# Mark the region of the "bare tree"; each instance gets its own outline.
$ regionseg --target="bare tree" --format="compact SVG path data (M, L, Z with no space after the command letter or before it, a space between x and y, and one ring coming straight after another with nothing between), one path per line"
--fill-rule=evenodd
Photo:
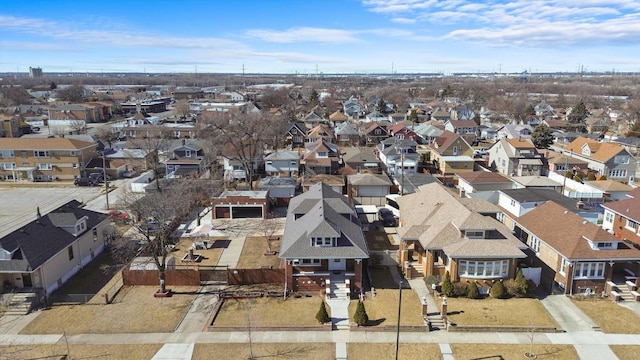
M105 143L107 143L109 147L111 147L113 142L114 142L118 139L118 135L116 132L112 131L112 128L108 125L104 125L97 129L97 130L95 134L96 137Z
M187 115L190 115L190 106L188 102L184 100L178 100L174 105L174 111L173 109L174 114L178 119L182 119L186 118Z
M161 171L162 165L162 155L169 150L169 142L170 134L169 130L159 125L156 130L157 136L153 137L135 138L127 140L130 148L136 148L142 151L146 159L147 166L153 170L156 181L156 186L158 191L162 190L158 180L163 172Z
M70 132L73 133L81 134L85 132L86 130L86 122L83 120L71 120L69 123Z
M275 219L275 215L273 212L269 212L266 217L262 220L261 225L262 230L265 237L266 242L267 246L267 250L266 254L271 255L275 254L272 248L271 244L273 235L274 235L278 228L278 224Z

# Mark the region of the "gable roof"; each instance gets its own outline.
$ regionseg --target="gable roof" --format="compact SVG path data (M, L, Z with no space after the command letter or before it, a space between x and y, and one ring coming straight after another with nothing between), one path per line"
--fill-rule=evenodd
M513 236L507 227L493 218L479 214L440 184L432 183L420 187L418 192L400 197L396 200L400 206L401 218L406 225L397 229L401 239L412 240L418 240L425 249L444 249L448 256L467 257L512 258L523 258L527 256L521 251L527 247ZM470 240L463 237L459 231L464 229L487 230L487 238Z
M509 138L504 140L514 148L517 149L528 149L535 148L535 146L531 140L527 138Z
M327 184L317 183L310 187L308 191L291 199L288 210L279 258L316 259L342 259L347 258L364 259L369 257L367 245L354 208L345 197L331 189ZM338 238L336 246L312 246L311 237L331 237Z
M73 200L5 236L0 239L0 248L15 253L10 261L0 261L0 270L9 270L27 272L33 271L42 265L52 257L76 241L77 237L62 227L75 226L78 219L86 218L87 232L108 218L107 215L82 208L77 200Z
M457 174L457 176L465 181L470 184L496 183L512 183L511 180L497 173L485 171L474 171L472 172L466 172Z
M607 242L619 242L620 240L602 228L565 209L560 205L553 202L547 202L519 218L519 224L550 246L567 259L618 259L623 258L640 259L640 250L627 246L623 242L618 249L606 250L593 250L587 240L588 239L594 242L602 241Z
M616 155L623 151L627 151L621 146L612 142L601 143L596 140L583 137L579 137L565 147L565 150L571 151L577 155L584 156L603 163L608 161ZM591 152L591 155L584 155L582 151L584 146L588 146Z
M474 128L478 127L478 124L473 120L451 120L447 121L455 128L466 127L474 127Z
M275 151L270 154L263 159L265 160L298 160L299 156L297 152L293 151L283 150L279 150L281 151Z
M437 136L432 144L430 144L430 148L440 154L443 152L452 144L458 139L463 140L465 144L470 147L464 138L459 134L448 131L444 131L440 136Z
M631 198L603 204L603 207L619 214L626 218L628 218L640 222L640 197L635 198Z
M358 186L387 186L391 187L392 183L388 176L384 174L379 174L362 173L358 174L350 175L347 178L347 182L353 185Z
M96 144L94 143L71 139L55 137L57 138L0 138L0 149L15 150L79 150L96 146Z
M329 115L329 120L334 121L346 121L349 119L339 110L338 110L333 113Z

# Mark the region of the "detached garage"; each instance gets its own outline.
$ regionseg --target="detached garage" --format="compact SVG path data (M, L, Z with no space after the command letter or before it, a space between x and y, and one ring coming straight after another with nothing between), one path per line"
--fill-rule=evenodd
M220 196L214 199L213 219L218 219L259 218L266 219L268 212L268 191L224 191Z

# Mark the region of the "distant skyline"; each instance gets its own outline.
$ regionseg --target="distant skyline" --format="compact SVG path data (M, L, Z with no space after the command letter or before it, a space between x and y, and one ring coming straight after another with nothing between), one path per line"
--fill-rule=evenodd
M640 73L640 0L494 0L482 1L460 0L290 0L201 1L189 0L178 1L158 0L89 2L76 0L24 1L0 0L0 72L28 72L30 67L41 67L43 72L236 73L265 73L303 74L328 73L417 73L492 72L511 73L524 71L541 72L615 71Z

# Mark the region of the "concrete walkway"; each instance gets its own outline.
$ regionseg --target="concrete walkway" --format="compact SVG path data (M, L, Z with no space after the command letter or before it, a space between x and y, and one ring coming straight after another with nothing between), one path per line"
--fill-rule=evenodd
M540 299L541 303L560 326L564 330L568 332L593 331L599 327L587 316L565 295L549 295Z

